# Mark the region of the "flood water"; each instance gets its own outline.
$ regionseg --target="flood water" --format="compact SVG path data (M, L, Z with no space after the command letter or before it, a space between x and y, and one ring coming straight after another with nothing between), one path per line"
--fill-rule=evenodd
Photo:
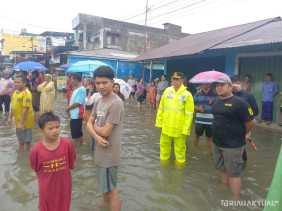
M180 211L184 210L193 211L215 211L236 210L240 211L257 210L262 210L262 207L242 207L233 209L221 206L221 200L231 199L231 195L228 189L220 184L211 157L208 152L206 141L202 139L198 148L193 147L191 143L193 136L187 139L189 149L187 153L188 163L184 170L175 167L173 162L165 167L161 167L159 161L159 137L160 131L154 127L154 115L149 108L142 107L140 111L136 105L127 103L122 146L122 163L120 167L118 176L120 193L123 203L123 210L130 211ZM0 135L0 211L36 211L38 196L36 175L30 170L27 153L18 154L17 150L18 146L15 134L15 129L4 125L1 118ZM259 150L255 153L249 148L248 164L244 173L242 185L242 200L257 200L264 199L272 178L273 171L281 143L281 134L256 129L252 134ZM77 148L77 158L76 167L72 174L73 178L73 190L72 211L88 211L99 210L97 204L101 199L101 194L99 194L93 155L91 150L89 137L87 144ZM56 113L60 115L62 124L62 135L69 136L68 120L65 111L66 103L61 94L57 96ZM35 128L33 138L33 143L41 137Z

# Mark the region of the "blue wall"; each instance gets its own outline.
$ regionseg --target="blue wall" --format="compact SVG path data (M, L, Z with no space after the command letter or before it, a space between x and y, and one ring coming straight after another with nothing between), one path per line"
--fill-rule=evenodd
M157 78L159 78L160 80L161 75L165 74L164 73L164 70L154 69L152 71L152 75L151 79L153 80ZM147 84L150 80L150 69L146 68L144 68L144 80Z
M188 58L169 60L167 62L167 69L168 75L171 75L173 72L178 71L182 72L187 76L185 77L190 78L196 74L196 73L204 71L213 70L224 71L225 67L225 57L223 56L219 56L215 57L200 57Z
M247 46L238 48L234 48L218 50L217 51L226 56L225 67L225 72L229 75L239 74L236 71L236 59L239 54L244 53L264 53L271 52L271 53L275 52L282 51L282 44L267 44L267 45Z
M136 78L138 79L142 77L142 67L141 63L134 62L120 61L119 61L117 73L117 78L127 79L130 75L132 75Z
M112 67L115 73L115 77L123 79L127 79L130 75L134 75L137 78L141 78L142 76L142 66L140 63L136 62L131 62L122 60L110 59L104 59L95 57L87 56L83 56L69 55L67 60L70 65L79 61L92 60L98 60Z
M235 75L236 71L236 59L237 53L233 51L229 51L226 55L225 64L225 70L224 68L225 73L226 73L231 76L234 75Z
M214 69L217 70L222 71L226 73L231 76L236 74L236 59L239 54L242 53L273 52L282 51L282 44L269 44L267 45L249 46L237 48L223 49L217 49L207 50L195 55L189 56L185 56L174 58L168 58L166 61L166 67L165 71L169 75L175 71L180 71L185 73L188 78L194 74L201 71L210 70Z

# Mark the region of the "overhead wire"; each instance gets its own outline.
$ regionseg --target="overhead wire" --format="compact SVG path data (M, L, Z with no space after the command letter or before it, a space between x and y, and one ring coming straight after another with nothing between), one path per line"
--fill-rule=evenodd
M224 1L222 0L210 0L212 1L208 1L204 4L195 5L194 7L189 7L185 9L180 13L177 13L177 14L173 16L173 18L178 17L185 17L190 16L194 14L196 14L194 13L198 11L197 10L202 8L205 7L210 6L212 4L216 3L220 1ZM148 22L151 24L156 24L161 22L162 21L157 20L159 21L152 21L152 19L148 18ZM169 22L166 20L172 17L168 16L170 17L165 17L166 19L164 22L163 20L162 23L165 22ZM191 13L190 12L190 11L195 11ZM164 15L161 17L165 16L167 15ZM185 15L182 14L186 13ZM188 11L190 13L187 13ZM154 18L157 19L159 18ZM177 12L176 10L175 12Z
M161 17L167 15L172 14L174 13L185 9L188 8L198 5L207 1L208 0L199 0L197 1L184 6L171 10L170 11L159 14L150 18L147 19L149 20L153 20Z
M156 4L153 5L148 7L148 11L150 12L163 8L176 3L179 2L184 1L186 0L172 0L174 1L170 1L160 5ZM130 20L137 17L142 16L146 14L146 9L144 9L143 12L141 12L127 18L122 19L120 20L124 21Z
M161 17L166 16L170 14L175 13L181 10L185 10L198 5L201 4L202 4L208 0L194 0L194 2L187 5L188 4L176 5L178 7L176 7L172 10L167 11L157 14L156 15L152 17L148 17L148 22L151 23L152 23L152 20L157 19L159 19ZM135 23L140 21L142 20L137 20L139 21L135 21Z
M22 24L25 26L29 26L34 28L38 28L48 30L64 31L66 30L64 29L60 29L55 27L51 27L39 25L34 24L25 22L15 19L7 17L5 17L1 15L0 16L0 20L3 19L1 20L6 20L12 22Z

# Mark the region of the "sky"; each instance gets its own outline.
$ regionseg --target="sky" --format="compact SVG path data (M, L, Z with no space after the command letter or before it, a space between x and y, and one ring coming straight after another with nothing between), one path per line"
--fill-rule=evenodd
M120 20L138 24L145 24L145 16L146 0L50 0L46 1L40 0L2 0L0 8L0 28L9 33L19 33L22 28L26 28L28 32L35 33L40 33L46 31L59 31L72 32L72 20L76 17L78 13L82 13ZM148 18L147 25L160 28L163 28L162 24L168 22L182 26L182 31L186 33L197 33L250 22L256 21L279 16L282 16L282 0L148 0Z

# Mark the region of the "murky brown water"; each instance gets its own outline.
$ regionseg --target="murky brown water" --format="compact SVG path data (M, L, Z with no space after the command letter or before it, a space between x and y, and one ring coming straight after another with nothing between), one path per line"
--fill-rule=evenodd
M180 210L199 211L223 211L232 209L221 206L221 200L231 198L230 192L224 186L219 183L211 158L207 152L207 146L204 139L200 143L199 148L192 148L191 143L191 136L188 140L189 147L188 164L184 169L177 169L172 163L167 167L160 167L159 158L159 130L154 127L154 114L147 108L138 109L135 105L127 105L126 110L124 136L122 144L122 164L119 169L119 186L121 197L123 201L123 210L130 211L176 211ZM0 135L0 211L37 211L37 184L36 177L29 167L26 153L18 155L16 138L14 129L4 126L1 118ZM280 134L268 132L260 129L254 131L253 136L258 148L257 152L249 151L249 161L243 179L242 199L249 200L257 200L265 198L266 192L270 184L276 159L280 148ZM73 192L72 211L78 211L99 210L96 203L101 199L101 195L97 192L97 182L95 174L95 167L89 139L88 143L77 150L78 156L76 167L73 173ZM56 112L60 115L62 122L62 135L69 136L68 121L64 112L65 104L64 98L60 94L57 99ZM241 208L234 209L240 211L249 210L262 210L262 208ZM41 135L34 129L34 142Z

